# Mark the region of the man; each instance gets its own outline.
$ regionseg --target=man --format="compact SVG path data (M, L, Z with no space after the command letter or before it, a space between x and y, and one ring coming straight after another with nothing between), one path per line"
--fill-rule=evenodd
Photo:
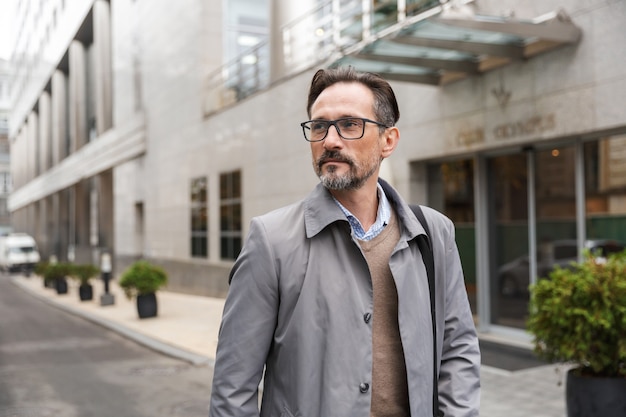
M350 67L317 71L313 78L306 107L310 121L302 123L305 139L310 142L314 169L321 182L303 201L253 219L246 243L230 274L231 282L220 330L209 416L330 417L433 416L433 340L427 272L415 239L426 232L412 211L393 188L378 177L381 161L391 155L399 142L399 111L394 92L386 81L373 74L357 72ZM423 208L431 233L436 275L438 408L446 416L465 417L478 415L480 353L465 288L451 220L431 209ZM261 412L258 408L258 386L264 375Z

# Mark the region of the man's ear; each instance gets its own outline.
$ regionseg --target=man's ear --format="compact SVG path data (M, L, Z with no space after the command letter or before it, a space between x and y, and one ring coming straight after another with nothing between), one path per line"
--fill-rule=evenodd
M384 133L382 138L384 142L382 148L382 157L385 158L389 157L396 148L400 138L400 134L397 127L393 126L394 127L387 128Z

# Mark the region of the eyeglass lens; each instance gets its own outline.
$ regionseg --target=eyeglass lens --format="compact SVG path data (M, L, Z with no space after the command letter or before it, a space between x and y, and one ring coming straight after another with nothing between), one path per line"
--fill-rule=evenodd
M347 119L341 119L334 121L324 121L324 120L308 122L306 126L309 129L304 129L307 139L312 140L322 140L327 134L329 128L332 124L337 128L339 135L345 139L358 139L363 136L365 123L364 120L356 118L349 118Z

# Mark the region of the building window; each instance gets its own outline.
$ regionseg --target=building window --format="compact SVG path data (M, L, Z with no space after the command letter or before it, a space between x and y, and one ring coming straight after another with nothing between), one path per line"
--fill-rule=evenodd
M605 138L584 144L585 180L586 235L588 240L587 245L592 248L600 245L601 252L611 252L606 245L614 245L616 250L621 250L626 243L626 134Z
M191 200L191 257L207 257L208 250L207 237L208 232L207 221L207 177L201 177L192 180L190 196Z
M241 216L242 212L241 203L241 171L235 171L233 172L220 174L220 254L222 259L236 259L242 247L242 225Z
M9 172L0 172L0 195L2 195L7 194L11 192L11 176Z
M474 163L473 159L461 159L429 164L427 168L428 178L428 205L444 213L455 222L456 238L464 274L466 286L471 308L474 314L478 313L477 302L477 292L475 238Z

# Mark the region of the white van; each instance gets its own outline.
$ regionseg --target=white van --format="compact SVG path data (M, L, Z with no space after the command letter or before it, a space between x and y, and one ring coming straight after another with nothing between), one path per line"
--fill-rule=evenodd
M40 255L35 241L33 237L24 233L13 233L4 236L0 236L0 269L11 272L22 271L29 273L33 271L34 267L40 260Z

